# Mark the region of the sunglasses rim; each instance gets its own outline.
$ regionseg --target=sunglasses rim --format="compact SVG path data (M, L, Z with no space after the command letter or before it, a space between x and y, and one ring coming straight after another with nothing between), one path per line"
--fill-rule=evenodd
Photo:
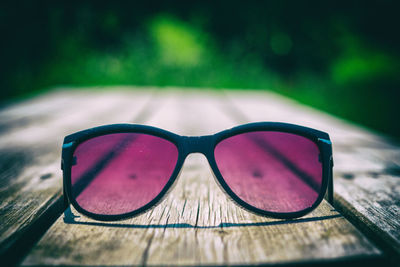
M176 180L179 175L186 157L190 154L198 152L204 154L207 159L213 172L215 179L222 189L238 206L258 215L281 219L291 219L300 217L312 211L321 203L325 196L329 185L333 186L331 171L332 165L332 151L330 139L327 133L311 128L288 123L274 122L255 122L234 127L217 133L212 135L200 136L182 136L156 127L137 124L113 124L96 127L74 133L65 137L62 150L63 188L66 204L71 203L76 210L86 216L93 219L103 221L116 221L131 218L143 213L154 207L161 202L174 185ZM322 181L320 190L318 196L313 205L305 209L293 212L273 212L264 210L254 207L237 196L227 184L219 170L216 162L214 152L216 147L221 141L240 134L257 131L282 132L298 135L308 139L315 143L320 151L322 162ZM127 213L110 215L93 213L83 209L72 195L72 185L71 178L72 158L76 148L84 142L93 138L116 133L131 133L146 134L162 138L172 143L178 149L178 158L174 169L166 184L159 194L149 202L140 208Z

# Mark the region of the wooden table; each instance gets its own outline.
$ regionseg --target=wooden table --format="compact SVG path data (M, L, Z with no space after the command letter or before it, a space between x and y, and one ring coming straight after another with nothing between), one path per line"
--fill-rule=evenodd
M2 266L21 264L26 266L39 265L127 265L173 265L181 266L216 265L305 264L313 263L348 264L400 264L400 148L380 135L269 92L253 91L219 91L171 88L159 90L152 88L106 88L108 89L56 90L40 96L3 107L0 111L0 261ZM71 208L64 211L62 207L62 173L60 169L60 151L63 137L72 132L99 125L114 123L138 123L152 125L184 135L206 135L249 121L277 121L294 123L319 129L330 133L333 143L335 166L334 170L335 198L334 207L324 201L315 211L301 218L287 221L258 216L244 210L233 203L218 187L205 158L198 153L188 156L176 185L158 206L142 215L128 220L115 222L101 222L88 219Z

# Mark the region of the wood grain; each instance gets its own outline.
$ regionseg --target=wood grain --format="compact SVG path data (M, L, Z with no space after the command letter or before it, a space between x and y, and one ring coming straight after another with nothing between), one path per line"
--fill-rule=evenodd
M325 262L349 260L366 261L380 259L381 252L325 201L312 213L296 220L286 221L257 216L235 205L222 191L214 180L208 164L202 155L194 154L187 158L181 174L174 187L160 204L151 210L137 217L128 220L108 223L91 220L79 214L73 209L69 209L56 221L30 253L23 263L25 266L38 265L177 265L244 265L311 262ZM200 135L209 134L231 127L237 123L225 109L224 95L212 92L180 91L170 90L159 94L162 101L153 115L146 123L185 135Z
M227 92L229 101L225 101L225 109L228 114L233 114L236 119L241 122L258 120L275 121L281 121L308 126L323 130L329 133L333 142L334 159L335 165L334 170L335 202L338 209L355 224L366 232L372 239L385 248L388 253L399 260L400 256L400 147L393 143L382 135L360 127L302 105L272 93L237 93Z
M3 262L13 262L21 256L52 223L62 212L62 182L60 170L60 158L62 139L66 134L100 124L131 121L144 107L151 97L150 92L138 92L134 94L124 91L113 93L80 90L82 91L58 91L24 102L12 106L0 111L0 236L0 257Z

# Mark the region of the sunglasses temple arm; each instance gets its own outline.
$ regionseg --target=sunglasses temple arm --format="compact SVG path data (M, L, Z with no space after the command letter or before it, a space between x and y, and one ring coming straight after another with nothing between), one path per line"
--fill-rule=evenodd
M65 187L65 185L63 185L63 210L66 210L68 208L69 204L69 199L68 199Z
M331 158L329 166L329 175L328 192L328 201L333 207L334 203L334 190L333 173L333 159Z

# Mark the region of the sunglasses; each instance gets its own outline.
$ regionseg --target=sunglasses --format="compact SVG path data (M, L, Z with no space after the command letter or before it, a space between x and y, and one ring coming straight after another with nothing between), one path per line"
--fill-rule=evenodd
M102 126L82 131L66 136L62 148L62 163L65 204L71 203L77 211L93 219L106 221L126 219L144 212L157 204L172 186L180 172L185 159L191 153L202 153L207 158L216 179L226 193L240 206L257 214L277 218L288 219L303 216L317 207L325 196L331 204L333 200L333 183L332 170L333 164L331 142L328 134L314 129L291 124L272 122L260 122L242 125L212 135L200 136L181 136L155 127L131 124L119 124Z

